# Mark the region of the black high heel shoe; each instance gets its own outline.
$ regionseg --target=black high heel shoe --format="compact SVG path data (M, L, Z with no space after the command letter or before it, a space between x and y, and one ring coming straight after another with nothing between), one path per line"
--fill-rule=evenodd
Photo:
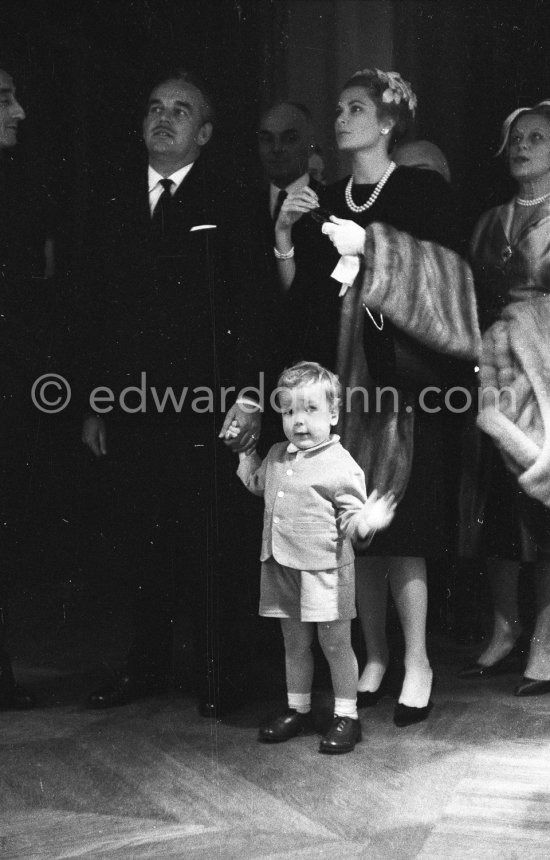
M358 709L375 706L384 694L382 683L376 691L358 691L357 696L357 707Z
M384 674L382 677L379 687L374 691L358 691L357 696L357 707L358 709L375 706L381 698L389 693L389 670L387 667Z
M516 668L521 667L526 659L529 650L530 638L526 634L521 633L514 644L510 652L499 660L492 664L485 666L476 661L464 667L457 673L457 677L462 679L486 678L512 671Z
M431 696L433 691L434 684L434 680L432 679L428 704L424 707L416 707L408 706L398 702L395 707L393 720L396 727L404 727L418 723L426 720L434 706Z
M544 694L550 693L550 680L538 680L523 676L520 683L516 688L513 695L520 697L544 695Z

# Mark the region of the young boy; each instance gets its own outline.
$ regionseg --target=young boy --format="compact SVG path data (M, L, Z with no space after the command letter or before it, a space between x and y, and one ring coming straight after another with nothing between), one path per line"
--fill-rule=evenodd
M328 661L335 697L334 718L330 729L320 742L320 753L349 753L362 738L356 700L358 676L357 661L351 645L351 619L356 616L355 602L354 541L372 538L375 531L390 524L395 508L393 497L378 497L375 491L367 498L363 471L330 431L339 418L340 383L334 374L314 362L301 362L283 372L278 381L278 407L282 414L283 428L287 441L273 445L262 463L256 452L240 455L238 474L249 491L265 498L264 526L262 542L260 616L280 618L285 645L288 710L259 731L259 740L266 742L286 741L311 727L311 690L313 674L313 655L311 649L316 624L320 645Z

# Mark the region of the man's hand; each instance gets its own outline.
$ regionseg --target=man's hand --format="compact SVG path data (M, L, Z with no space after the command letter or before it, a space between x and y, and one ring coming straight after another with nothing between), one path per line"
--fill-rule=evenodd
M89 415L84 420L82 430L82 441L92 452L97 457L105 456L107 453L107 448L106 441L107 437L106 426L104 419L95 415Z
M234 404L227 413L219 435L227 446L236 453L251 453L256 447L261 431L261 410L251 407ZM238 427L238 435L234 434Z

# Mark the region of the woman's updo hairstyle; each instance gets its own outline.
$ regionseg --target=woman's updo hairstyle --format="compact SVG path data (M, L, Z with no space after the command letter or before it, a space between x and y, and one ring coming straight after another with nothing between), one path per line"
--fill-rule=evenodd
M384 72L378 69L364 69L356 72L345 82L342 91L356 86L364 88L376 106L378 120L382 121L387 118L393 122L391 132L388 136L388 150L391 151L395 145L403 139L412 125L417 104L417 99L409 83L401 78L398 72Z
M510 136L515 124L519 117L525 114L540 116L544 117L550 124L550 100L545 100L538 103L533 108L525 107L519 108L512 112L505 120L502 126L499 148L495 155L498 156L509 151Z

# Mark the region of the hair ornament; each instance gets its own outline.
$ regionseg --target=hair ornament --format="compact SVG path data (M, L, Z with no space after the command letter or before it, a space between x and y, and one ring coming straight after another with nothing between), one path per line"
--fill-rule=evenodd
M396 103L398 106L402 100L406 103L413 117L417 106L417 98L409 82L404 80L399 73L393 71L385 72L376 68L374 69L366 69L357 71L352 77L361 76L371 76L375 75L381 83L386 85L386 89L382 92L382 101L387 104Z

